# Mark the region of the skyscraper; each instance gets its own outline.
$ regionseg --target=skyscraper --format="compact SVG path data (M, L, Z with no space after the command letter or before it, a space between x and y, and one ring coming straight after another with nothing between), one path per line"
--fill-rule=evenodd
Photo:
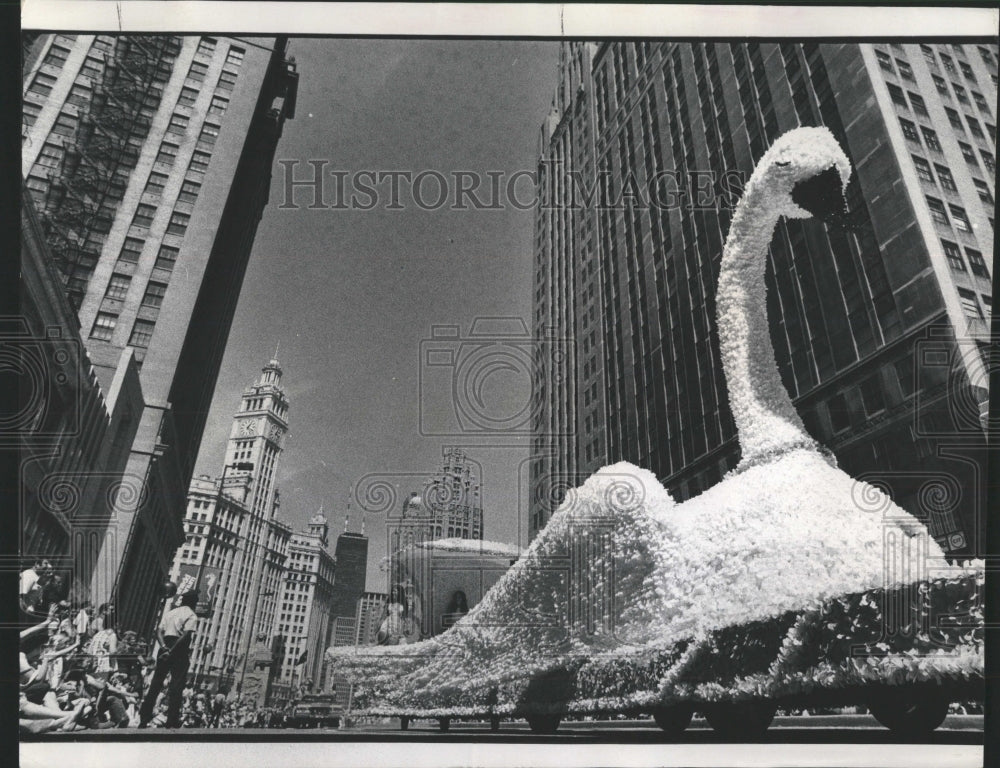
M800 125L826 125L851 157L855 178L847 193L852 229L844 231L813 221L782 221L771 244L767 281L771 335L782 377L811 435L833 450L845 471L887 487L900 505L925 520L946 549L964 555L982 551L986 332L991 303L995 164L996 44L850 44L636 43L568 44L564 49L557 98L542 130L542 193L555 210L539 210L536 247L536 337L553 329L576 340L576 365L543 358L528 527L536 533L551 515L554 484L571 485L603 464L624 459L652 469L679 501L715 484L740 458L719 358L714 296L723 241L740 188L767 147L782 133ZM590 205L562 206L566 192L593 196Z
M276 618L276 633L285 637L285 653L281 663L280 676L281 684L286 690L311 679L314 686L321 686L323 681L324 654L328 644L334 619L334 593L336 582L335 560L329 551L329 525L321 509L310 520L306 531L293 533L289 547L289 555Z
M294 116L297 76L293 62L285 57L286 38L233 38L124 35L49 35L34 39L25 61L22 172L40 211L40 220L66 291L79 316L86 345L102 386L109 384L123 349L131 348L139 365L145 403L125 472L144 479L145 493L113 512L117 527L101 555L103 569L116 573L114 594L122 627L145 631L155 619L157 589L183 536L180 515L256 229L267 200L273 155L285 120Z
M194 670L206 680L242 680L246 663L253 657L257 645L270 647L292 536L291 528L277 518L280 506L276 480L286 432L289 402L280 384L282 370L277 360L272 358L262 369L259 379L245 389L231 428L222 475L214 480L206 476L192 482L184 521L185 539L174 558L171 576L181 592L197 585L205 602L193 649Z

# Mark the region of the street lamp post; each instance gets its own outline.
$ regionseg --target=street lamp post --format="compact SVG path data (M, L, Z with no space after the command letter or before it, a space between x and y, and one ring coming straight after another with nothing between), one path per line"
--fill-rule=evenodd
M250 623L248 628L246 645L244 651L239 682L237 690L241 693L245 675L250 648L256 625L256 619L261 593L258 589L256 593ZM263 593L263 597L269 597L275 594L271 589Z

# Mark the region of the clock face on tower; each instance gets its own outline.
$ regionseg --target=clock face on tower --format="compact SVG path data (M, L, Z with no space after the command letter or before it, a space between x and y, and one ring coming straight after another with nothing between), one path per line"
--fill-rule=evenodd
M276 443L278 443L283 433L282 428L276 424L272 424L269 431L269 435L270 439Z
M240 430L241 435L246 436L252 436L256 434L257 430L257 423L253 420L248 420L241 423Z

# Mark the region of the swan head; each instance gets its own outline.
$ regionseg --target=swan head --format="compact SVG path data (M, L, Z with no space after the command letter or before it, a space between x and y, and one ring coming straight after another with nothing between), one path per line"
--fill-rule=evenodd
M757 166L761 172L759 179L769 200L775 205L780 215L790 218L802 219L814 217L830 223L841 223L846 213L845 190L851 175L850 162L831 132L826 127L800 127L783 134L767 151Z

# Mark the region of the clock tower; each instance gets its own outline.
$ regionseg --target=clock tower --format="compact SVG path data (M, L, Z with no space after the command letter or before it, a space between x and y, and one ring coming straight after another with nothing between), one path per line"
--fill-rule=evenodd
M235 415L226 452L225 464L230 468L226 473L227 496L231 485L246 489L247 497L241 500L251 513L267 518L271 516L275 497L275 474L287 431L288 400L280 384L282 370L276 356L265 365L258 380L243 392L239 410ZM252 464L252 468L245 468L247 463Z

